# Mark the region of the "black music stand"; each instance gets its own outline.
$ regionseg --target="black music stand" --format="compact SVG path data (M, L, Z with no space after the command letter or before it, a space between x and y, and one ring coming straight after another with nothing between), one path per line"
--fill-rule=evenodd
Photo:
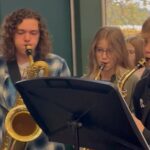
M142 150L140 149L149 150L148 146L142 134L140 133L133 120L130 112L124 100L113 84L107 82L99 81L91 81L82 79L72 78L43 78L41 79L37 79L17 82L16 87L20 93L28 109L33 117L46 134L50 141L59 142L67 144L73 144L76 150L79 150L79 147L87 147L92 148L96 150L119 150L126 150L124 149L133 150Z

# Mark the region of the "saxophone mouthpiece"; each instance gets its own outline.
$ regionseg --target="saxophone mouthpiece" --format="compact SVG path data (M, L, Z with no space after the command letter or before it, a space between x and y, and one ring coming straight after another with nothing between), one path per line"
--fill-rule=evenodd
M105 65L103 62L99 67L100 70L102 71L104 69Z
M26 52L27 56L32 55L32 49L30 45L25 45Z
M26 54L29 58L30 65L32 65L34 61L32 55L32 49L30 45L25 45L26 51L25 52Z
M139 69L145 66L146 60L147 59L144 58L140 59L140 60L137 65L138 70Z

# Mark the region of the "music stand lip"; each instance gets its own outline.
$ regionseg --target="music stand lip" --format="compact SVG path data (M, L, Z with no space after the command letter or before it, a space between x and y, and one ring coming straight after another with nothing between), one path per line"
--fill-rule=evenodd
M51 136L52 130L57 131L56 129L64 129L63 127L67 124L69 119L73 119L71 113L79 113L76 119L81 116L80 120L83 126L79 131L79 142L80 146L85 146L97 148L92 144L88 144L90 137L85 138L82 132L90 132L91 136L94 140L93 141L94 143L97 139L92 137L92 135L96 136L100 139L102 139L99 134L98 137L94 128L94 133L91 133L91 129L96 127L96 130L100 130L97 133L101 133L99 126L105 131L109 132L113 135L122 139L128 143L133 148L137 143L137 149L141 147L148 149L148 146L143 137L137 128L133 120L129 110L125 102L122 98L115 85L108 82L102 81L98 81L88 80L80 78L68 77L70 78L62 77L53 77L49 78L44 78L28 80L20 81L15 84L32 116L47 135L55 141L71 144L75 142L71 139L71 135L69 127L67 125L65 131L59 131L59 133L55 132L55 134ZM49 116L40 111L41 107L48 111L51 111L52 114L55 112L60 121L56 121L56 118L49 113ZM121 126L128 129L132 133L128 134L119 127ZM83 115L88 109L92 109L85 116ZM65 139L61 139L64 134L69 136ZM120 126L116 124L120 122L115 118L117 118L121 120ZM85 119L91 119L86 127L85 124L88 121ZM121 110L120 115L115 109L117 108L120 112ZM112 128L111 123L117 126ZM127 141L129 135L131 140ZM53 119L52 121L48 121L47 119ZM56 106L55 110L52 108ZM61 118L58 117L62 114ZM102 109L98 109L99 106ZM66 113L62 108L65 109ZM123 135L118 135L121 133ZM99 146L96 142L95 145L97 144ZM40 99L43 98L43 100Z

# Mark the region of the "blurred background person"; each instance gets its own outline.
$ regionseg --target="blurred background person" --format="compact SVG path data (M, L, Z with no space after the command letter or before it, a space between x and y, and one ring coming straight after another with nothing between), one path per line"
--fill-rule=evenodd
M129 69L133 69L138 63L140 59L144 57L143 53L144 43L143 37L142 39L140 36L129 36L131 37L127 37L126 40L127 49L129 54L128 56L129 60Z
M129 69L133 69L144 56L143 54L144 46L144 39L141 37L137 35L138 36L131 36L126 39L126 43L128 52L129 53L128 57L129 61ZM141 75L143 71L143 69L138 69L135 73L135 74L140 80L141 76Z

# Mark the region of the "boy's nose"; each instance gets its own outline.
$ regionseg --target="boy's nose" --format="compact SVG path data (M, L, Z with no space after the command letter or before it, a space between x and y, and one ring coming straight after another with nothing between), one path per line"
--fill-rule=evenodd
M26 41L30 41L30 34L28 33L27 32L24 36L24 40Z

